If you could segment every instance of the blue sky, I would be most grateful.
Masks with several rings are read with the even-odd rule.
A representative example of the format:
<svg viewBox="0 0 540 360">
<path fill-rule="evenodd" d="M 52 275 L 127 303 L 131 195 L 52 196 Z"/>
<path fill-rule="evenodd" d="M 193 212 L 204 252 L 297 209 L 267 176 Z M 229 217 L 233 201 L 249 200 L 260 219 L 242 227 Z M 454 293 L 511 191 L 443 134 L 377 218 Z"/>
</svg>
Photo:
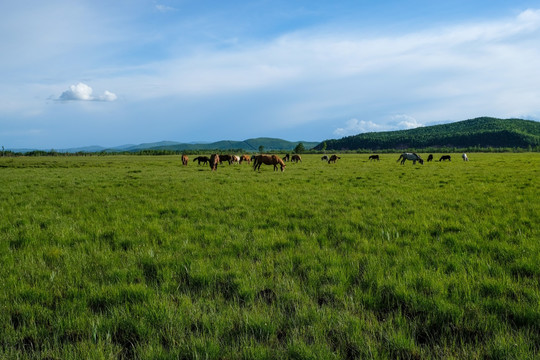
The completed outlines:
<svg viewBox="0 0 540 360">
<path fill-rule="evenodd" d="M 59 149 L 92 145 L 111 146 L 168 140 L 181 142 L 235 140 L 257 137 L 276 137 L 289 140 L 320 141 L 364 132 L 404 129 L 483 116 L 540 120 L 540 1 L 338 1 L 171 1 L 124 0 L 110 1 L 8 0 L 0 3 L 0 145 L 10 148 Z"/>
</svg>

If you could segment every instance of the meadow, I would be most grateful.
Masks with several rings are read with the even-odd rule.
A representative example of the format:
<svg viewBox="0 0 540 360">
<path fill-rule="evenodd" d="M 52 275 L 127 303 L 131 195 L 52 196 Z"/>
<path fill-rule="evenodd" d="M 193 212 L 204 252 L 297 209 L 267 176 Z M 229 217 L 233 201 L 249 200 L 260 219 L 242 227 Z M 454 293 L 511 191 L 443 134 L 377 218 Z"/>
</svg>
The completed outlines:
<svg viewBox="0 0 540 360">
<path fill-rule="evenodd" d="M 452 154 L 453 161 L 399 165 L 396 154 L 382 154 L 380 162 L 368 162 L 368 154 L 346 154 L 335 165 L 320 161 L 320 155 L 303 155 L 303 163 L 288 163 L 285 172 L 274 172 L 266 165 L 257 173 L 248 164 L 219 166 L 216 172 L 192 162 L 186 168 L 176 156 L 0 157 L 0 358 L 13 359 L 492 359 L 531 359 L 540 357 L 540 153 L 471 153 L 469 163 Z"/>
</svg>

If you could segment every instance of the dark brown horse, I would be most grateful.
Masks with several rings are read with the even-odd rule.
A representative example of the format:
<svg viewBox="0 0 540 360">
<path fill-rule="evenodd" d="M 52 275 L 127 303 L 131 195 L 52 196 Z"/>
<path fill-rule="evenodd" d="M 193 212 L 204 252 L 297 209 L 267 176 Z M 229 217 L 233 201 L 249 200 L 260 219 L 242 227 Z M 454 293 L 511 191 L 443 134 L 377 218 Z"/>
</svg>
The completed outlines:
<svg viewBox="0 0 540 360">
<path fill-rule="evenodd" d="M 427 162 L 429 162 L 433 160 L 433 154 L 429 154 L 428 159 L 427 157 Z"/>
<path fill-rule="evenodd" d="M 262 164 L 269 165 L 274 165 L 274 171 L 277 171 L 277 165 L 281 165 L 281 171 L 283 172 L 286 165 L 285 165 L 283 161 L 279 156 L 275 155 L 256 155 L 255 158 L 253 166 L 254 170 L 259 170 L 260 172 L 260 168 Z"/>
<path fill-rule="evenodd" d="M 444 155 L 439 159 L 439 163 L 441 161 L 447 161 L 445 160 L 451 161 L 451 156 L 449 155 Z"/>
<path fill-rule="evenodd" d="M 182 155 L 181 160 L 182 158 L 182 163 L 185 167 L 186 165 L 187 167 L 188 163 L 189 160 L 187 155 Z"/>
<path fill-rule="evenodd" d="M 210 159 L 206 156 L 199 156 L 195 158 L 194 157 L 193 162 L 198 161 L 198 165 L 200 165 L 202 162 L 205 166 L 207 164 Z"/>
<path fill-rule="evenodd" d="M 290 161 L 290 154 L 287 153 L 283 158 L 283 161 L 286 162 Z"/>
<path fill-rule="evenodd" d="M 302 162 L 301 156 L 296 154 L 291 157 L 291 162 L 297 162 L 295 163 Z"/>
<path fill-rule="evenodd" d="M 370 156 L 369 157 L 370 162 L 371 160 L 375 160 L 380 161 L 379 155 L 372 155 Z"/>
<path fill-rule="evenodd" d="M 333 155 L 329 158 L 328 163 L 336 163 L 337 160 L 341 158 L 339 157 L 338 156 L 334 154 L 335 155 Z"/>
<path fill-rule="evenodd" d="M 229 165 L 233 162 L 233 155 L 220 155 L 219 158 L 219 163 L 222 164 L 222 162 L 226 161 L 230 164 Z"/>
<path fill-rule="evenodd" d="M 220 162 L 220 156 L 217 154 L 212 154 L 210 157 L 209 164 L 212 171 L 218 170 L 217 169 L 218 165 Z"/>
</svg>

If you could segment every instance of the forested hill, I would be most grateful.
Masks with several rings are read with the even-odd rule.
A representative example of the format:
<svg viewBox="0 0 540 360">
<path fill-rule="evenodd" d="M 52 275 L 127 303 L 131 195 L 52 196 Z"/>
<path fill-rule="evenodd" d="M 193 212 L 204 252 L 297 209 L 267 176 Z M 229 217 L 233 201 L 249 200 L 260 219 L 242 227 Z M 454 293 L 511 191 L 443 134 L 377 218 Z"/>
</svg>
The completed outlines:
<svg viewBox="0 0 540 360">
<path fill-rule="evenodd" d="M 537 148 L 540 144 L 540 122 L 518 119 L 501 119 L 486 117 L 472 119 L 446 124 L 422 127 L 408 130 L 381 132 L 364 133 L 339 139 L 327 140 L 317 145 L 315 149 L 322 150 L 325 142 L 328 150 L 356 150 L 363 149 L 367 150 L 404 149 L 417 149 L 447 147 L 468 148 L 473 147 L 486 148 L 490 147 L 499 148 Z"/>
</svg>

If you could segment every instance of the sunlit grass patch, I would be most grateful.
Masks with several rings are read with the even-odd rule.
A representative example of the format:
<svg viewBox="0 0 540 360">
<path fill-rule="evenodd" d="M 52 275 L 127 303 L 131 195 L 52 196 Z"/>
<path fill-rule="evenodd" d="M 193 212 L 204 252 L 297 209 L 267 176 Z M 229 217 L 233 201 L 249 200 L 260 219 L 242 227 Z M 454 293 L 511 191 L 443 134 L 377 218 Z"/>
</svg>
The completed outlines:
<svg viewBox="0 0 540 360">
<path fill-rule="evenodd" d="M 0 206 L 0 286 L 0 358 L 80 358 L 91 352 L 97 358 L 337 358 L 533 358 L 539 355 L 540 274 L 538 270 L 540 204 L 536 201 L 539 175 L 538 154 L 471 154 L 469 162 L 433 163 L 399 165 L 391 155 L 371 164 L 365 155 L 345 154 L 335 165 L 320 161 L 320 156 L 305 155 L 301 164 L 291 164 L 283 174 L 266 167 L 257 172 L 247 165 L 222 165 L 213 173 L 208 167 L 182 166 L 176 156 L 113 156 L 77 158 L 0 158 L 1 199 Z"/>
</svg>

